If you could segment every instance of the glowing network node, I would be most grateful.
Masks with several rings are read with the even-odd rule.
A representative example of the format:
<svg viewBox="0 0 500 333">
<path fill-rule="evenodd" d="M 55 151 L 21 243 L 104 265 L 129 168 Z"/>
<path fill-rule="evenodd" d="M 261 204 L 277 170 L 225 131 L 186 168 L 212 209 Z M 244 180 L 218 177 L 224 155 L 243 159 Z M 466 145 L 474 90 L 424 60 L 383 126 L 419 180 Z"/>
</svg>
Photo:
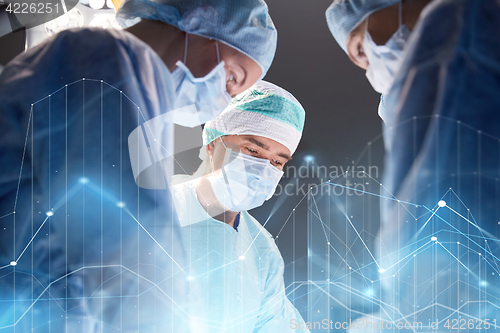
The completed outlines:
<svg viewBox="0 0 500 333">
<path fill-rule="evenodd" d="M 17 262 L 15 261 L 11 261 L 10 264 L 12 266 L 16 266 L 17 264 Z"/>
<path fill-rule="evenodd" d="M 48 211 L 47 213 L 46 211 L 46 214 L 48 217 L 53 216 L 54 213 L 52 211 Z"/>
<path fill-rule="evenodd" d="M 84 184 L 88 183 L 89 182 L 88 178 L 83 177 L 79 179 L 79 183 Z"/>
<path fill-rule="evenodd" d="M 438 206 L 441 207 L 441 208 L 446 206 L 446 202 L 444 200 L 440 200 L 438 203 Z"/>
<path fill-rule="evenodd" d="M 304 161 L 309 162 L 315 161 L 313 160 L 315 159 L 313 155 L 307 155 L 305 156 L 304 157 Z"/>
<path fill-rule="evenodd" d="M 187 280 L 191 281 L 195 279 L 194 278 L 193 276 L 189 276 L 188 275 Z"/>
<path fill-rule="evenodd" d="M 241 260 L 244 260 L 246 258 L 244 257 L 246 256 L 243 255 L 239 256 L 240 261 Z"/>
<path fill-rule="evenodd" d="M 126 206 L 126 204 L 124 202 L 120 201 L 116 203 L 116 206 L 122 208 Z"/>
<path fill-rule="evenodd" d="M 385 271 L 385 269 L 381 268 L 377 271 L 380 273 L 384 273 Z"/>
<path fill-rule="evenodd" d="M 431 237 L 431 241 L 437 241 L 437 237 L 433 236 Z"/>
<path fill-rule="evenodd" d="M 479 285 L 484 287 L 488 285 L 487 281 L 482 280 L 480 283 L 481 284 Z"/>
</svg>

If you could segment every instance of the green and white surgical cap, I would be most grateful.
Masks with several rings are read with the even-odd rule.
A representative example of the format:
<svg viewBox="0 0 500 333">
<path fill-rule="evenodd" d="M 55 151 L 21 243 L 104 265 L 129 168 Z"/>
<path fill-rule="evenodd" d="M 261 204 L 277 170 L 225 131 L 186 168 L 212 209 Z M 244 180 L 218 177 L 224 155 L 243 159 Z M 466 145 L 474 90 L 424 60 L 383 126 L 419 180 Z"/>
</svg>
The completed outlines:
<svg viewBox="0 0 500 333">
<path fill-rule="evenodd" d="M 401 1 L 402 0 L 335 0 L 329 7 L 326 12 L 326 19 L 330 30 L 337 42 L 347 54 L 347 43 L 349 35 L 355 28 L 373 13 L 379 10 L 392 5 Z"/>
<path fill-rule="evenodd" d="M 123 27 L 129 27 L 143 19 L 158 20 L 174 26 L 183 31 L 219 41 L 228 45 L 246 55 L 257 63 L 262 69 L 262 78 L 267 72 L 273 60 L 277 45 L 277 32 L 269 14 L 267 4 L 262 0 L 125 0 L 117 13 L 117 19 Z"/>
<path fill-rule="evenodd" d="M 305 120 L 305 111 L 295 97 L 285 90 L 271 83 L 265 81 L 261 81 L 242 93 L 233 98 L 231 104 L 216 118 L 206 123 L 203 132 L 203 144 L 206 145 L 218 138 L 227 135 L 253 135 L 265 137 L 276 141 L 282 144 L 290 150 L 292 155 L 295 151 L 301 138 Z"/>
</svg>

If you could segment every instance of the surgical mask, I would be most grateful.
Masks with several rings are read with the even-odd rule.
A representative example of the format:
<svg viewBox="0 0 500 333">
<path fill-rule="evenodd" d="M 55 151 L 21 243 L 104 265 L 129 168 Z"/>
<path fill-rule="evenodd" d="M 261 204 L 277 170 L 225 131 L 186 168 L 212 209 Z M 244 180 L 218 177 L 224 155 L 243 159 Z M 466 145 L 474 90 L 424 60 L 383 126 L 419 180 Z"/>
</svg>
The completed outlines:
<svg viewBox="0 0 500 333">
<path fill-rule="evenodd" d="M 364 50 L 368 60 L 369 64 L 366 72 L 366 76 L 374 90 L 382 94 L 387 94 L 394 83 L 395 77 L 401 65 L 403 57 L 403 50 L 411 32 L 406 26 L 402 24 L 402 6 L 400 2 L 399 19 L 399 28 L 391 37 L 385 45 L 377 45 L 371 37 L 368 31 L 368 21 L 367 19 L 363 43 Z"/>
<path fill-rule="evenodd" d="M 179 125 L 187 127 L 194 127 L 199 126 L 215 118 L 229 105 L 231 98 L 226 88 L 226 74 L 224 61 L 220 61 L 218 42 L 216 42 L 216 48 L 218 61 L 218 65 L 212 69 L 212 71 L 202 78 L 195 78 L 185 64 L 187 53 L 187 44 L 188 40 L 186 35 L 186 42 L 185 47 L 184 62 L 176 61 L 177 68 L 171 73 L 176 93 L 176 99 L 174 105 L 175 110 L 169 112 L 173 122 Z"/>
<path fill-rule="evenodd" d="M 207 178 L 211 184 L 215 195 L 221 204 L 231 211 L 246 211 L 260 206 L 272 197 L 280 180 L 284 173 L 271 164 L 269 160 L 258 158 L 234 151 L 226 147 L 226 152 L 224 158 L 223 165 L 219 173 Z M 221 141 L 225 147 L 222 138 Z"/>
</svg>

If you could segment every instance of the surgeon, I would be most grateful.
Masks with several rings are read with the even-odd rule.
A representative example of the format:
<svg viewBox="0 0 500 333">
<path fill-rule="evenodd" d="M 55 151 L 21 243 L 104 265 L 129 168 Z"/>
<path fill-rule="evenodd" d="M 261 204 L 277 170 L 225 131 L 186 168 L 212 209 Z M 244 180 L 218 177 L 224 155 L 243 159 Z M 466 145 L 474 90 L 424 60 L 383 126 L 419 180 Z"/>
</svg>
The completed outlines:
<svg viewBox="0 0 500 333">
<path fill-rule="evenodd" d="M 274 57 L 277 35 L 264 1 L 176 0 L 151 1 L 126 0 L 116 14 L 126 28 L 122 31 L 93 28 L 66 30 L 15 58 L 5 68 L 0 77 L 0 313 L 0 331 L 5 332 L 126 332 L 134 331 L 190 332 L 190 318 L 186 315 L 185 296 L 189 288 L 183 262 L 185 256 L 177 229 L 178 224 L 169 191 L 137 187 L 133 166 L 147 161 L 131 159 L 133 148 L 129 148 L 129 135 L 152 119 L 182 109 L 163 123 L 162 133 L 156 137 L 167 151 L 173 150 L 172 124 L 195 126 L 214 118 L 229 104 L 231 95 L 241 93 L 265 75 Z M 166 182 L 164 167 L 158 163 L 158 182 Z"/>
<path fill-rule="evenodd" d="M 289 332 L 302 331 L 296 327 L 304 327 L 304 321 L 286 296 L 283 279 L 284 267 L 283 260 L 272 236 L 247 211 L 261 206 L 272 197 L 283 174 L 283 169 L 296 150 L 300 140 L 305 120 L 305 111 L 297 100 L 288 92 L 273 84 L 262 81 L 233 99 L 229 107 L 219 116 L 205 125 L 200 157 L 203 161 L 194 175 L 174 175 L 173 196 L 179 219 L 184 244 L 188 251 L 188 272 L 193 286 L 198 286 L 198 290 L 193 288 L 190 296 L 193 303 L 191 314 L 197 332 Z"/>
<path fill-rule="evenodd" d="M 375 90 L 384 94 L 381 116 L 385 123 L 384 139 L 386 148 L 385 169 L 382 191 L 387 200 L 383 200 L 378 261 L 383 289 L 380 313 L 373 318 L 403 323 L 411 318 L 426 323 L 439 321 L 438 331 L 448 330 L 446 323 L 473 319 L 482 324 L 500 316 L 499 310 L 498 265 L 500 257 L 498 219 L 500 213 L 498 185 L 500 165 L 500 117 L 498 113 L 500 106 L 500 36 L 497 32 L 500 28 L 500 4 L 493 0 L 375 1 L 349 0 L 333 3 L 326 13 L 329 27 L 338 42 L 355 64 L 367 70 L 367 75 Z M 484 325 L 480 329 L 494 330 L 494 326 Z M 463 326 L 464 330 L 473 331 L 472 326 Z"/>
</svg>

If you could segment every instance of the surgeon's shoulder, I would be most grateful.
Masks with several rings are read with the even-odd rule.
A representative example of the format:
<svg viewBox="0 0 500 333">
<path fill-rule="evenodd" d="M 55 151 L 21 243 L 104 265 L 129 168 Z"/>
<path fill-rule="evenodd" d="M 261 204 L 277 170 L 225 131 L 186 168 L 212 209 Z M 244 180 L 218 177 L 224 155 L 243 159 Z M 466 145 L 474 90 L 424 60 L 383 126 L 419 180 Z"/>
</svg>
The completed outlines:
<svg viewBox="0 0 500 333">
<path fill-rule="evenodd" d="M 62 44 L 67 47 L 76 47 L 71 51 L 85 52 L 91 50 L 98 51 L 102 53 L 121 46 L 126 46 L 130 44 L 132 39 L 130 33 L 124 31 L 113 29 L 91 28 L 75 28 L 65 30 L 55 35 L 50 43 Z"/>
<path fill-rule="evenodd" d="M 262 252 L 266 252 L 270 250 L 273 252 L 279 251 L 273 236 L 252 216 L 247 212 L 241 212 L 245 218 L 246 225 L 252 238 L 255 239 L 253 246 L 255 246 L 258 250 Z"/>
<path fill-rule="evenodd" d="M 424 60 L 430 57 L 438 57 L 443 58 L 453 52 L 459 37 L 460 29 L 462 22 L 462 13 L 464 4 L 464 0 L 436 0 L 430 2 L 422 11 L 418 22 L 410 39 L 414 41 L 413 50 L 418 59 Z"/>
</svg>

